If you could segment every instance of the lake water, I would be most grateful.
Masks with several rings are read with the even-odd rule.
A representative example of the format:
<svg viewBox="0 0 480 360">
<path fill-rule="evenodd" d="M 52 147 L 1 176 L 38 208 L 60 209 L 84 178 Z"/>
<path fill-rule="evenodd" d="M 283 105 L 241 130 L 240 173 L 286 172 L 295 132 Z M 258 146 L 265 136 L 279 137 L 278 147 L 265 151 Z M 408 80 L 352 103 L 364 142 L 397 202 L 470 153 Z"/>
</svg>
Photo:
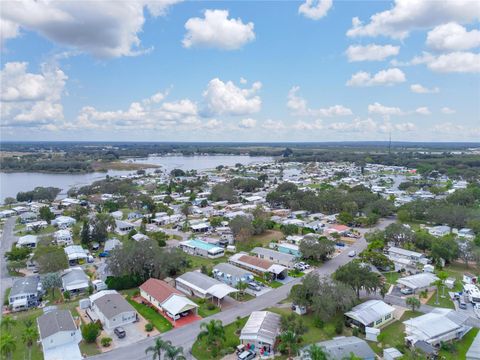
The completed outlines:
<svg viewBox="0 0 480 360">
<path fill-rule="evenodd" d="M 36 173 L 6 173 L 0 172 L 0 203 L 7 197 L 16 197 L 17 192 L 33 190 L 36 186 L 51 186 L 63 189 L 59 197 L 65 197 L 66 193 L 71 187 L 78 186 L 87 185 L 97 180 L 104 179 L 108 173 L 109 176 L 119 176 L 134 173 L 134 171 L 125 171 L 111 170 L 107 172 L 102 172 L 82 174 L 58 174 Z M 214 168 L 219 165 L 233 166 L 237 163 L 248 164 L 258 163 L 273 160 L 268 157 L 233 156 L 223 155 L 214 156 L 204 155 L 198 156 L 152 156 L 148 158 L 127 160 L 131 162 L 154 164 L 161 166 L 162 170 L 170 171 L 175 168 L 179 168 L 185 170 L 195 169 L 196 171 Z"/>
</svg>

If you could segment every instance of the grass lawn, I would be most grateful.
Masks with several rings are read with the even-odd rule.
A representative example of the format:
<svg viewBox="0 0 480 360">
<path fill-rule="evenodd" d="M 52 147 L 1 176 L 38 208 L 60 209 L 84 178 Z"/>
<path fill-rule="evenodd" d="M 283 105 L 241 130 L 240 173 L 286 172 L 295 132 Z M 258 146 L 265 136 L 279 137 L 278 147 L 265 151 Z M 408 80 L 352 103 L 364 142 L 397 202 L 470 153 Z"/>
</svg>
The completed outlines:
<svg viewBox="0 0 480 360">
<path fill-rule="evenodd" d="M 382 273 L 386 280 L 386 283 L 391 285 L 395 285 L 397 280 L 399 279 L 400 275 L 399 273 L 394 271 L 395 272 L 386 272 Z"/>
<path fill-rule="evenodd" d="M 400 320 L 397 320 L 391 323 L 387 326 L 381 329 L 381 333 L 384 340 L 381 341 L 382 347 L 378 346 L 378 343 L 370 342 L 368 343 L 374 351 L 379 355 L 383 355 L 383 349 L 390 347 L 396 347 L 403 352 L 404 346 L 404 332 L 405 328 L 402 322 L 411 318 L 416 317 L 423 314 L 419 312 L 406 311 L 403 315 Z"/>
<path fill-rule="evenodd" d="M 480 273 L 480 269 L 476 267 L 472 266 L 466 267 L 464 263 L 452 263 L 447 266 L 443 269 L 449 276 L 456 279 L 455 286 L 453 290 L 454 291 L 461 291 L 462 289 L 462 283 L 463 275 L 466 271 L 467 272 L 477 275 Z"/>
<path fill-rule="evenodd" d="M 277 241 L 277 242 L 285 237 L 281 231 L 277 230 L 266 230 L 263 234 L 257 235 L 252 236 L 251 238 L 246 241 L 242 242 L 237 242 L 236 245 L 238 251 L 243 251 L 248 252 L 256 247 L 263 247 L 267 245 L 273 241 Z"/>
<path fill-rule="evenodd" d="M 193 301 L 198 305 L 199 305 L 198 311 L 198 315 L 204 318 L 220 312 L 220 308 L 214 304 L 209 300 L 207 300 L 196 298 L 189 298 Z"/>
<path fill-rule="evenodd" d="M 301 346 L 307 345 L 321 341 L 330 339 L 336 336 L 340 336 L 342 335 L 347 336 L 351 336 L 351 329 L 346 327 L 343 328 L 342 334 L 336 334 L 335 329 L 335 324 L 338 320 L 343 322 L 343 314 L 338 314 L 329 322 L 324 325 L 321 329 L 315 325 L 315 317 L 307 315 L 301 316 L 303 320 L 304 324 L 307 328 L 307 332 L 302 336 L 303 340 Z M 276 313 L 282 315 L 288 315 L 292 313 L 292 310 L 288 308 L 270 308 L 266 310 L 268 310 Z M 295 315 L 299 317 L 301 315 Z"/>
<path fill-rule="evenodd" d="M 462 359 L 466 359 L 466 354 L 472 343 L 479 331 L 479 329 L 474 328 L 466 334 L 461 341 L 454 343 L 454 348 L 450 351 L 441 350 L 439 353 L 441 359 L 451 360 Z"/>
<path fill-rule="evenodd" d="M 448 294 L 448 289 L 445 289 L 445 297 L 442 297 L 442 290 L 440 290 L 438 299 L 440 304 L 436 304 L 436 290 L 429 300 L 427 302 L 428 305 L 438 307 L 453 309 L 455 309 L 454 303 L 453 302 L 450 298 Z"/>
<path fill-rule="evenodd" d="M 297 278 L 301 277 L 305 275 L 304 272 L 300 271 L 296 271 L 292 270 L 288 272 L 288 274 L 290 277 Z"/>
<path fill-rule="evenodd" d="M 224 327 L 225 330 L 226 340 L 221 342 L 220 346 L 215 347 L 211 346 L 208 346 L 205 339 L 197 339 L 192 348 L 192 353 L 196 359 L 201 360 L 214 360 L 221 359 L 225 354 L 234 352 L 236 346 L 240 344 L 239 336 L 236 332 L 240 330 L 245 324 L 248 318 L 246 317 L 239 320 L 237 325 L 235 322 L 231 324 Z"/>
<path fill-rule="evenodd" d="M 237 293 L 236 294 L 232 296 L 235 300 L 243 302 L 251 300 L 255 298 L 254 296 L 249 294 L 245 292 L 243 294 Z"/>
<path fill-rule="evenodd" d="M 278 281 L 274 280 L 269 283 L 270 287 L 275 288 L 277 288 L 283 285 L 284 284 Z"/>
<path fill-rule="evenodd" d="M 173 325 L 166 319 L 154 309 L 142 304 L 140 304 L 131 299 L 127 298 L 127 301 L 134 307 L 136 311 L 148 321 L 159 331 L 163 333 L 172 329 Z"/>
<path fill-rule="evenodd" d="M 189 271 L 199 269 L 204 265 L 209 268 L 211 268 L 215 265 L 223 262 L 227 262 L 228 258 L 225 256 L 219 258 L 213 259 L 206 258 L 202 257 L 185 254 L 188 261 L 189 261 L 189 265 L 186 269 L 186 271 Z"/>
</svg>

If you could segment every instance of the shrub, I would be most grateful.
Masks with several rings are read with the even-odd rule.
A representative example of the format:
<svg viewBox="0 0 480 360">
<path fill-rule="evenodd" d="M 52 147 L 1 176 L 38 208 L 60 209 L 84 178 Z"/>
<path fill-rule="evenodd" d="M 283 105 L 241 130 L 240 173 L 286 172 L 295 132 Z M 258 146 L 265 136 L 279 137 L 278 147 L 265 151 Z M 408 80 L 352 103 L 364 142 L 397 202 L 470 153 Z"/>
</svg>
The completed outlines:
<svg viewBox="0 0 480 360">
<path fill-rule="evenodd" d="M 344 327 L 343 321 L 340 320 L 336 322 L 335 326 L 335 330 L 336 334 L 341 334 L 343 330 L 343 325 Z"/>
<path fill-rule="evenodd" d="M 209 310 L 213 310 L 217 307 L 212 303 L 208 303 L 207 305 L 207 309 Z"/>
<path fill-rule="evenodd" d="M 329 338 L 333 337 L 335 334 L 335 325 L 331 324 L 327 324 L 324 328 L 324 330 L 326 334 Z"/>
<path fill-rule="evenodd" d="M 324 328 L 325 324 L 323 320 L 319 317 L 317 317 L 314 319 L 314 323 L 317 328 L 322 329 Z"/>
<path fill-rule="evenodd" d="M 205 304 L 205 299 L 198 299 L 198 301 L 197 301 L 199 305 L 201 305 Z"/>
<path fill-rule="evenodd" d="M 133 275 L 124 275 L 126 276 L 117 277 L 109 276 L 105 281 L 109 289 L 119 290 L 123 290 L 133 288 L 138 286 L 143 282 L 142 279 Z"/>
<path fill-rule="evenodd" d="M 84 340 L 88 343 L 94 343 L 99 335 L 100 334 L 100 330 L 99 326 L 95 323 L 87 323 L 89 324 L 82 325 L 81 330 L 82 336 Z"/>
<path fill-rule="evenodd" d="M 145 323 L 145 329 L 147 332 L 151 332 L 153 329 L 153 325 L 151 323 L 147 323 L 146 325 Z"/>
<path fill-rule="evenodd" d="M 354 336 L 358 336 L 359 334 L 359 329 L 356 327 L 355 326 L 352 330 L 352 335 Z"/>
<path fill-rule="evenodd" d="M 69 300 L 71 298 L 71 294 L 70 291 L 64 291 L 63 294 L 63 296 L 65 300 Z"/>
<path fill-rule="evenodd" d="M 101 339 L 101 345 L 105 347 L 111 346 L 110 345 L 112 341 L 112 338 L 108 337 L 105 337 Z"/>
</svg>

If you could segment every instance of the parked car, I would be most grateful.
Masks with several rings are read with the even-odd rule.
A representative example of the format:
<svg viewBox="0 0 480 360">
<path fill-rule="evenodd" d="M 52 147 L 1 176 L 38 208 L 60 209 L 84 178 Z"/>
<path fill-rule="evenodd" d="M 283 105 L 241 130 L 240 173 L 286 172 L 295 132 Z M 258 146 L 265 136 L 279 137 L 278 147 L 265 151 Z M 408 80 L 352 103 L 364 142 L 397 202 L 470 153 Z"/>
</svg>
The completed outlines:
<svg viewBox="0 0 480 360">
<path fill-rule="evenodd" d="M 123 338 L 127 335 L 126 334 L 125 330 L 121 327 L 116 327 L 114 330 L 115 335 L 119 338 Z"/>
<path fill-rule="evenodd" d="M 459 308 L 462 309 L 467 309 L 467 306 L 464 295 L 460 296 L 458 300 Z"/>
<path fill-rule="evenodd" d="M 261 286 L 259 285 L 255 282 L 249 282 L 248 284 L 248 288 L 255 291 L 261 291 Z"/>
<path fill-rule="evenodd" d="M 300 262 L 299 264 L 301 264 L 304 268 L 305 269 L 309 269 L 310 267 L 310 265 L 304 262 Z"/>
<path fill-rule="evenodd" d="M 180 313 L 181 318 L 182 317 L 185 317 L 189 315 L 191 313 L 188 311 L 187 311 Z"/>
<path fill-rule="evenodd" d="M 295 269 L 301 271 L 302 271 L 306 269 L 301 263 L 296 263 L 294 266 Z"/>
<path fill-rule="evenodd" d="M 404 295 L 409 295 L 413 294 L 413 290 L 409 288 L 405 288 L 407 287 L 403 288 L 399 291 Z"/>
<path fill-rule="evenodd" d="M 174 315 L 167 311 L 166 313 L 171 319 L 176 320 L 180 319 L 182 317 L 179 314 L 175 315 Z"/>
<path fill-rule="evenodd" d="M 252 351 L 248 350 L 246 351 L 244 351 L 237 356 L 237 359 L 240 360 L 247 360 L 254 359 L 256 357 L 256 353 Z"/>
<path fill-rule="evenodd" d="M 350 257 L 355 257 L 356 256 L 356 252 L 357 251 L 353 250 L 349 252 L 348 255 Z"/>
</svg>

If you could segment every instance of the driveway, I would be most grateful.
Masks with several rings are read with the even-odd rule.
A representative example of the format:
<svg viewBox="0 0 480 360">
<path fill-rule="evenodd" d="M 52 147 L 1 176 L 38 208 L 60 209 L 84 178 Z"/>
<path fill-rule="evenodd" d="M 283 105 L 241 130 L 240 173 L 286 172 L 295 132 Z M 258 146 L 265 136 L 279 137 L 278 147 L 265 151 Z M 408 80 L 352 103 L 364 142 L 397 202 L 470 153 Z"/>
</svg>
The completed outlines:
<svg viewBox="0 0 480 360">
<path fill-rule="evenodd" d="M 112 342 L 113 348 L 123 347 L 133 345 L 138 342 L 145 339 L 147 336 L 144 331 L 138 328 L 138 323 L 132 323 L 121 327 L 126 331 L 126 336 L 120 340 L 114 333 L 113 329 L 104 329 L 104 331 L 108 337 L 112 338 Z"/>
</svg>

